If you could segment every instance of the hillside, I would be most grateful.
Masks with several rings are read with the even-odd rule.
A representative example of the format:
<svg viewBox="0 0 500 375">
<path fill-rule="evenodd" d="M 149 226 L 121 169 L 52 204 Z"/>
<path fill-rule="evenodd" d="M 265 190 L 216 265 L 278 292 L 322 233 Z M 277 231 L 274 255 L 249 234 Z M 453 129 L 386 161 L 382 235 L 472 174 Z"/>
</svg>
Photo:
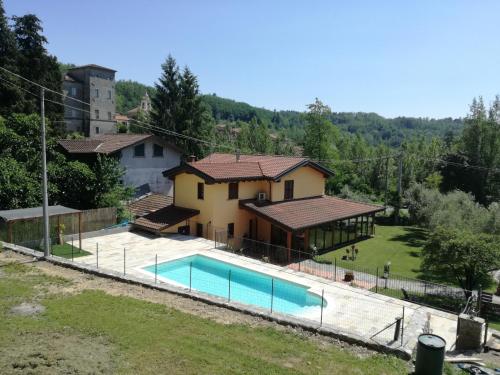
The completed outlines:
<svg viewBox="0 0 500 375">
<path fill-rule="evenodd" d="M 463 126 L 463 120 L 449 118 L 437 119 L 406 117 L 386 118 L 375 113 L 332 112 L 330 119 L 341 131 L 360 135 L 371 145 L 383 144 L 393 147 L 398 147 L 404 139 L 420 137 L 428 138 L 437 137 L 443 138 L 447 133 L 459 134 Z M 208 105 L 216 122 L 228 122 L 241 121 L 248 122 L 254 117 L 259 119 L 273 129 L 282 130 L 289 138 L 297 140 L 302 137 L 305 124 L 301 111 L 279 111 L 256 107 L 246 103 L 219 97 L 214 94 L 202 96 L 203 102 Z M 120 80 L 116 82 L 117 112 L 124 113 L 138 105 L 142 97 L 147 90 L 150 95 L 154 95 L 154 87 L 148 86 L 135 81 L 127 80 Z"/>
</svg>

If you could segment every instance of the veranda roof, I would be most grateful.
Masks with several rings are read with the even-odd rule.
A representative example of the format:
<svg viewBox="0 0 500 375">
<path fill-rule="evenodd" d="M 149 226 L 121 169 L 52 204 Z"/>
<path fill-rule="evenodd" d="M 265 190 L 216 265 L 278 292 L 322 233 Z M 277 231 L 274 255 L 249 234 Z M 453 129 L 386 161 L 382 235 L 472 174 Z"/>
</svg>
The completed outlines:
<svg viewBox="0 0 500 375">
<path fill-rule="evenodd" d="M 384 210 L 384 207 L 372 204 L 362 203 L 330 196 L 318 196 L 315 197 L 285 201 L 273 202 L 259 202 L 255 200 L 241 200 L 239 203 L 240 207 L 246 209 L 271 222 L 290 231 L 296 231 L 334 221 L 347 219 L 362 215 L 371 214 Z"/>
</svg>

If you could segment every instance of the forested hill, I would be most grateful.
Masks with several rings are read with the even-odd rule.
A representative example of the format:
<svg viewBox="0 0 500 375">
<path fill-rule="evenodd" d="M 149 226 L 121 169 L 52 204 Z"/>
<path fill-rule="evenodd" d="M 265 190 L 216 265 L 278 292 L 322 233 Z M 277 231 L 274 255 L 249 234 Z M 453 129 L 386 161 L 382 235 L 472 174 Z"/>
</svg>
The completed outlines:
<svg viewBox="0 0 500 375">
<path fill-rule="evenodd" d="M 343 131 L 361 135 L 369 144 L 376 145 L 381 143 L 394 147 L 399 146 L 403 140 L 423 136 L 427 138 L 436 137 L 442 138 L 449 133 L 457 134 L 461 132 L 463 125 L 462 119 L 445 118 L 441 119 L 417 118 L 409 117 L 385 118 L 375 113 L 366 113 L 332 112 L 330 120 Z M 301 139 L 305 122 L 301 112 L 295 111 L 276 111 L 255 107 L 249 104 L 213 95 L 202 95 L 203 102 L 210 107 L 214 119 L 218 122 L 226 122 L 241 121 L 248 122 L 255 117 L 272 128 L 281 130 L 291 139 Z M 134 81 L 126 80 L 120 80 L 116 82 L 117 112 L 123 113 L 139 105 L 140 101 L 146 90 L 150 95 L 154 95 L 154 88 Z"/>
<path fill-rule="evenodd" d="M 345 112 L 332 112 L 330 120 L 343 131 L 359 134 L 372 145 L 383 143 L 392 146 L 399 146 L 403 139 L 422 136 L 427 137 L 443 137 L 449 133 L 458 134 L 463 126 L 463 120 L 450 118 L 436 119 L 407 117 L 385 118 L 375 113 L 369 113 L 359 112 L 355 113 Z M 202 100 L 211 107 L 213 117 L 217 120 L 235 121 L 239 120 L 247 122 L 256 117 L 275 128 L 287 130 L 295 127 L 304 128 L 305 122 L 301 112 L 295 111 L 273 111 L 252 106 L 246 103 L 219 97 L 215 95 L 204 95 Z"/>
</svg>

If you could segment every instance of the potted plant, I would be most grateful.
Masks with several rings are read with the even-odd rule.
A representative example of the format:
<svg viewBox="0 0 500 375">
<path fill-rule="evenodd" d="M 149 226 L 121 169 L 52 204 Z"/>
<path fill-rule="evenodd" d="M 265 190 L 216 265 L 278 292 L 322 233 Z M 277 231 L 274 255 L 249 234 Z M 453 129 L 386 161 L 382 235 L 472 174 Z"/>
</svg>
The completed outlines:
<svg viewBox="0 0 500 375">
<path fill-rule="evenodd" d="M 344 277 L 344 281 L 349 282 L 353 281 L 354 279 L 354 275 L 353 271 L 346 271 Z"/>
</svg>

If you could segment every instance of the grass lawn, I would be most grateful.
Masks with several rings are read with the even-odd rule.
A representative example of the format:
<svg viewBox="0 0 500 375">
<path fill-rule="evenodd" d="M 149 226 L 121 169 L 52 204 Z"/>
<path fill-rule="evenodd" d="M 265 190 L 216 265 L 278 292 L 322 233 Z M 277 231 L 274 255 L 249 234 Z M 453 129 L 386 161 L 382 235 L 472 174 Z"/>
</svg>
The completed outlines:
<svg viewBox="0 0 500 375">
<path fill-rule="evenodd" d="M 123 296 L 111 296 L 101 291 L 85 290 L 77 294 L 62 293 L 62 289 L 72 283 L 62 278 L 46 275 L 35 267 L 23 265 L 7 265 L 0 268 L 0 374 L 23 374 L 27 373 L 48 374 L 72 373 L 127 374 L 298 374 L 373 374 L 379 375 L 408 374 L 407 363 L 394 357 L 376 354 L 360 357 L 348 350 L 327 342 L 310 339 L 270 327 L 253 327 L 241 324 L 223 324 L 172 309 L 167 306 Z M 41 304 L 46 310 L 36 315 L 24 315 L 13 312 L 12 308 L 26 302 Z"/>
<path fill-rule="evenodd" d="M 72 255 L 72 247 L 70 243 L 65 243 L 62 245 L 53 245 L 52 248 L 52 255 L 59 256 L 65 258 L 71 259 Z M 90 255 L 90 253 L 75 246 L 74 245 L 73 252 L 73 257 L 75 258 L 83 256 Z"/>
<path fill-rule="evenodd" d="M 356 244 L 359 250 L 358 256 L 355 261 L 340 261 L 342 256 L 346 255 L 346 249 L 351 247 L 350 246 L 326 253 L 318 257 L 319 261 L 323 260 L 332 261 L 336 258 L 339 266 L 376 275 L 376 268 L 379 267 L 379 274 L 382 274 L 384 265 L 387 261 L 391 261 L 391 273 L 406 277 L 430 281 L 438 283 L 458 286 L 455 280 L 444 280 L 439 277 L 422 273 L 420 269 L 421 260 L 420 255 L 427 237 L 427 232 L 425 229 L 412 226 L 391 226 L 377 225 L 374 237 Z M 496 292 L 496 284 L 493 282 L 485 288 L 485 291 L 492 293 Z"/>
<path fill-rule="evenodd" d="M 354 268 L 367 268 L 372 274 L 376 274 L 376 268 L 379 267 L 381 274 L 383 271 L 383 266 L 387 261 L 391 261 L 391 272 L 406 277 L 416 278 L 420 276 L 420 253 L 426 238 L 427 233 L 425 229 L 408 226 L 388 226 L 376 225 L 375 237 L 355 244 L 359 251 L 358 255 L 355 261 L 342 261 L 342 267 L 350 268 L 349 264 Z M 346 253 L 345 248 L 343 248 L 321 255 L 319 259 L 332 261 L 336 257 L 338 262 Z"/>
</svg>

